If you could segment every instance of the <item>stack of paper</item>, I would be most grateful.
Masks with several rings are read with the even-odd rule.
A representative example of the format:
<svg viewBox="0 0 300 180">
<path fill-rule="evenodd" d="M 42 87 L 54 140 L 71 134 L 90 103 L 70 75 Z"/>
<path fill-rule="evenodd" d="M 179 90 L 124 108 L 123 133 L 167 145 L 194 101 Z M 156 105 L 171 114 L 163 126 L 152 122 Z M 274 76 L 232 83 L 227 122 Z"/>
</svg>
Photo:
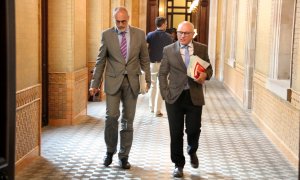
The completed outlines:
<svg viewBox="0 0 300 180">
<path fill-rule="evenodd" d="M 210 64 L 209 62 L 205 61 L 199 57 L 195 55 L 191 55 L 193 56 L 190 56 L 190 60 L 189 65 L 187 69 L 187 75 L 192 78 L 194 79 L 198 79 L 200 75 L 200 72 L 204 72 L 205 70 Z"/>
</svg>

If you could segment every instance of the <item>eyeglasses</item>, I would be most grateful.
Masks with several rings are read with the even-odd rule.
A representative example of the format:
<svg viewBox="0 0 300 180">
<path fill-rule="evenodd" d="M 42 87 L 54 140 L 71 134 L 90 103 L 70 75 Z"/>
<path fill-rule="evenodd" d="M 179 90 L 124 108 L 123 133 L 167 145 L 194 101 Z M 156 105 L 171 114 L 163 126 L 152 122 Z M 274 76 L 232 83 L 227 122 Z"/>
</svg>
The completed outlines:
<svg viewBox="0 0 300 180">
<path fill-rule="evenodd" d="M 118 24 L 122 23 L 123 24 L 127 23 L 127 20 L 123 20 L 119 21 L 120 20 L 116 20 L 114 21 Z"/>
<path fill-rule="evenodd" d="M 186 35 L 187 36 L 194 33 L 195 32 L 187 32 L 177 31 L 177 34 L 180 35 Z"/>
</svg>

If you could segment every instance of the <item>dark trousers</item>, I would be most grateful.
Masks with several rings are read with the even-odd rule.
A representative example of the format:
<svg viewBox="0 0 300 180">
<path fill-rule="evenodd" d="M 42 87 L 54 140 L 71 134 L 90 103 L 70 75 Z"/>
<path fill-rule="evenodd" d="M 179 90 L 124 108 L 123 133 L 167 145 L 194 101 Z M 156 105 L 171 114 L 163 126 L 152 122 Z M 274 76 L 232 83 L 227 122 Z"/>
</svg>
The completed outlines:
<svg viewBox="0 0 300 180">
<path fill-rule="evenodd" d="M 184 167 L 185 163 L 185 160 L 183 148 L 184 140 L 183 141 L 184 131 L 184 124 L 185 126 L 185 131 L 187 135 L 187 142 L 188 146 L 187 149 L 187 153 L 190 155 L 196 152 L 198 148 L 201 129 L 201 124 L 202 106 L 196 106 L 192 103 L 190 94 L 189 90 L 184 90 L 180 96 L 174 104 L 170 104 L 166 103 L 166 108 L 168 116 L 170 134 L 171 138 L 171 144 L 170 142 L 171 150 L 171 160 L 176 166 L 180 167 Z"/>
</svg>

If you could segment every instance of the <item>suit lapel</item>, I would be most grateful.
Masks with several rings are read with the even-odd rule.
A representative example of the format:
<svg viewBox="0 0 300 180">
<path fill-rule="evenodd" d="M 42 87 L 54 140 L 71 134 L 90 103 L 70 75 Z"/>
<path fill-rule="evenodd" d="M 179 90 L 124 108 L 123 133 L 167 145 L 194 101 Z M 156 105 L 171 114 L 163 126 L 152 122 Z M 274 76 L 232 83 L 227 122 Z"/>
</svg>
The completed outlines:
<svg viewBox="0 0 300 180">
<path fill-rule="evenodd" d="M 129 48 L 128 55 L 128 61 L 130 61 L 131 57 L 130 59 L 133 50 L 134 50 L 135 35 L 135 33 L 134 29 L 129 26 L 130 35 L 129 44 L 130 44 L 128 48 Z"/>
<path fill-rule="evenodd" d="M 197 45 L 197 43 L 196 45 L 193 41 L 194 50 L 193 55 L 195 55 L 199 56 L 199 54 L 201 54 L 200 50 Z"/>
<path fill-rule="evenodd" d="M 125 64 L 125 60 L 121 53 L 120 45 L 117 31 L 116 30 L 114 26 L 111 30 L 111 42 L 113 46 L 113 48 L 116 54 L 117 53 L 119 57 L 119 58 L 116 59 L 120 60 L 121 63 Z"/>
</svg>

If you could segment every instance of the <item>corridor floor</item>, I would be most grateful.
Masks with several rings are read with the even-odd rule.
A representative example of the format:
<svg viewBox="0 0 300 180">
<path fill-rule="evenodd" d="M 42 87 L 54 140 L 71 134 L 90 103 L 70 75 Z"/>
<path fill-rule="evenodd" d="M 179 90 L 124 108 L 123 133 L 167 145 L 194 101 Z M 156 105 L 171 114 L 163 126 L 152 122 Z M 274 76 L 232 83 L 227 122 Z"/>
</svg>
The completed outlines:
<svg viewBox="0 0 300 180">
<path fill-rule="evenodd" d="M 149 111 L 148 104 L 148 95 L 140 95 L 139 97 L 136 116 L 134 124 L 134 138 L 129 160 L 132 166 L 130 170 L 119 169 L 117 155 L 114 156 L 113 163 L 108 168 L 102 165 L 103 157 L 105 154 L 104 132 L 105 102 L 90 102 L 88 105 L 88 117 L 86 122 L 78 125 L 61 127 L 46 127 L 42 129 L 42 143 L 41 156 L 15 176 L 17 180 L 26 179 L 47 179 L 51 180 L 66 179 L 147 179 L 152 180 L 173 179 L 172 174 L 174 166 L 170 159 L 168 122 L 165 110 L 163 117 L 156 117 Z M 181 179 L 204 180 L 222 180 L 255 179 L 272 180 L 277 179 L 288 180 L 286 179 L 294 180 L 298 179 L 298 171 L 290 165 L 286 159 L 257 127 L 252 120 L 250 113 L 241 108 L 234 99 L 219 82 L 213 80 L 207 83 L 206 94 L 206 104 L 203 109 L 202 130 L 200 140 L 199 148 L 197 153 L 199 158 L 199 169 L 193 169 L 189 163 L 189 157 L 186 153 L 186 165 L 184 169 L 184 177 Z"/>
</svg>

